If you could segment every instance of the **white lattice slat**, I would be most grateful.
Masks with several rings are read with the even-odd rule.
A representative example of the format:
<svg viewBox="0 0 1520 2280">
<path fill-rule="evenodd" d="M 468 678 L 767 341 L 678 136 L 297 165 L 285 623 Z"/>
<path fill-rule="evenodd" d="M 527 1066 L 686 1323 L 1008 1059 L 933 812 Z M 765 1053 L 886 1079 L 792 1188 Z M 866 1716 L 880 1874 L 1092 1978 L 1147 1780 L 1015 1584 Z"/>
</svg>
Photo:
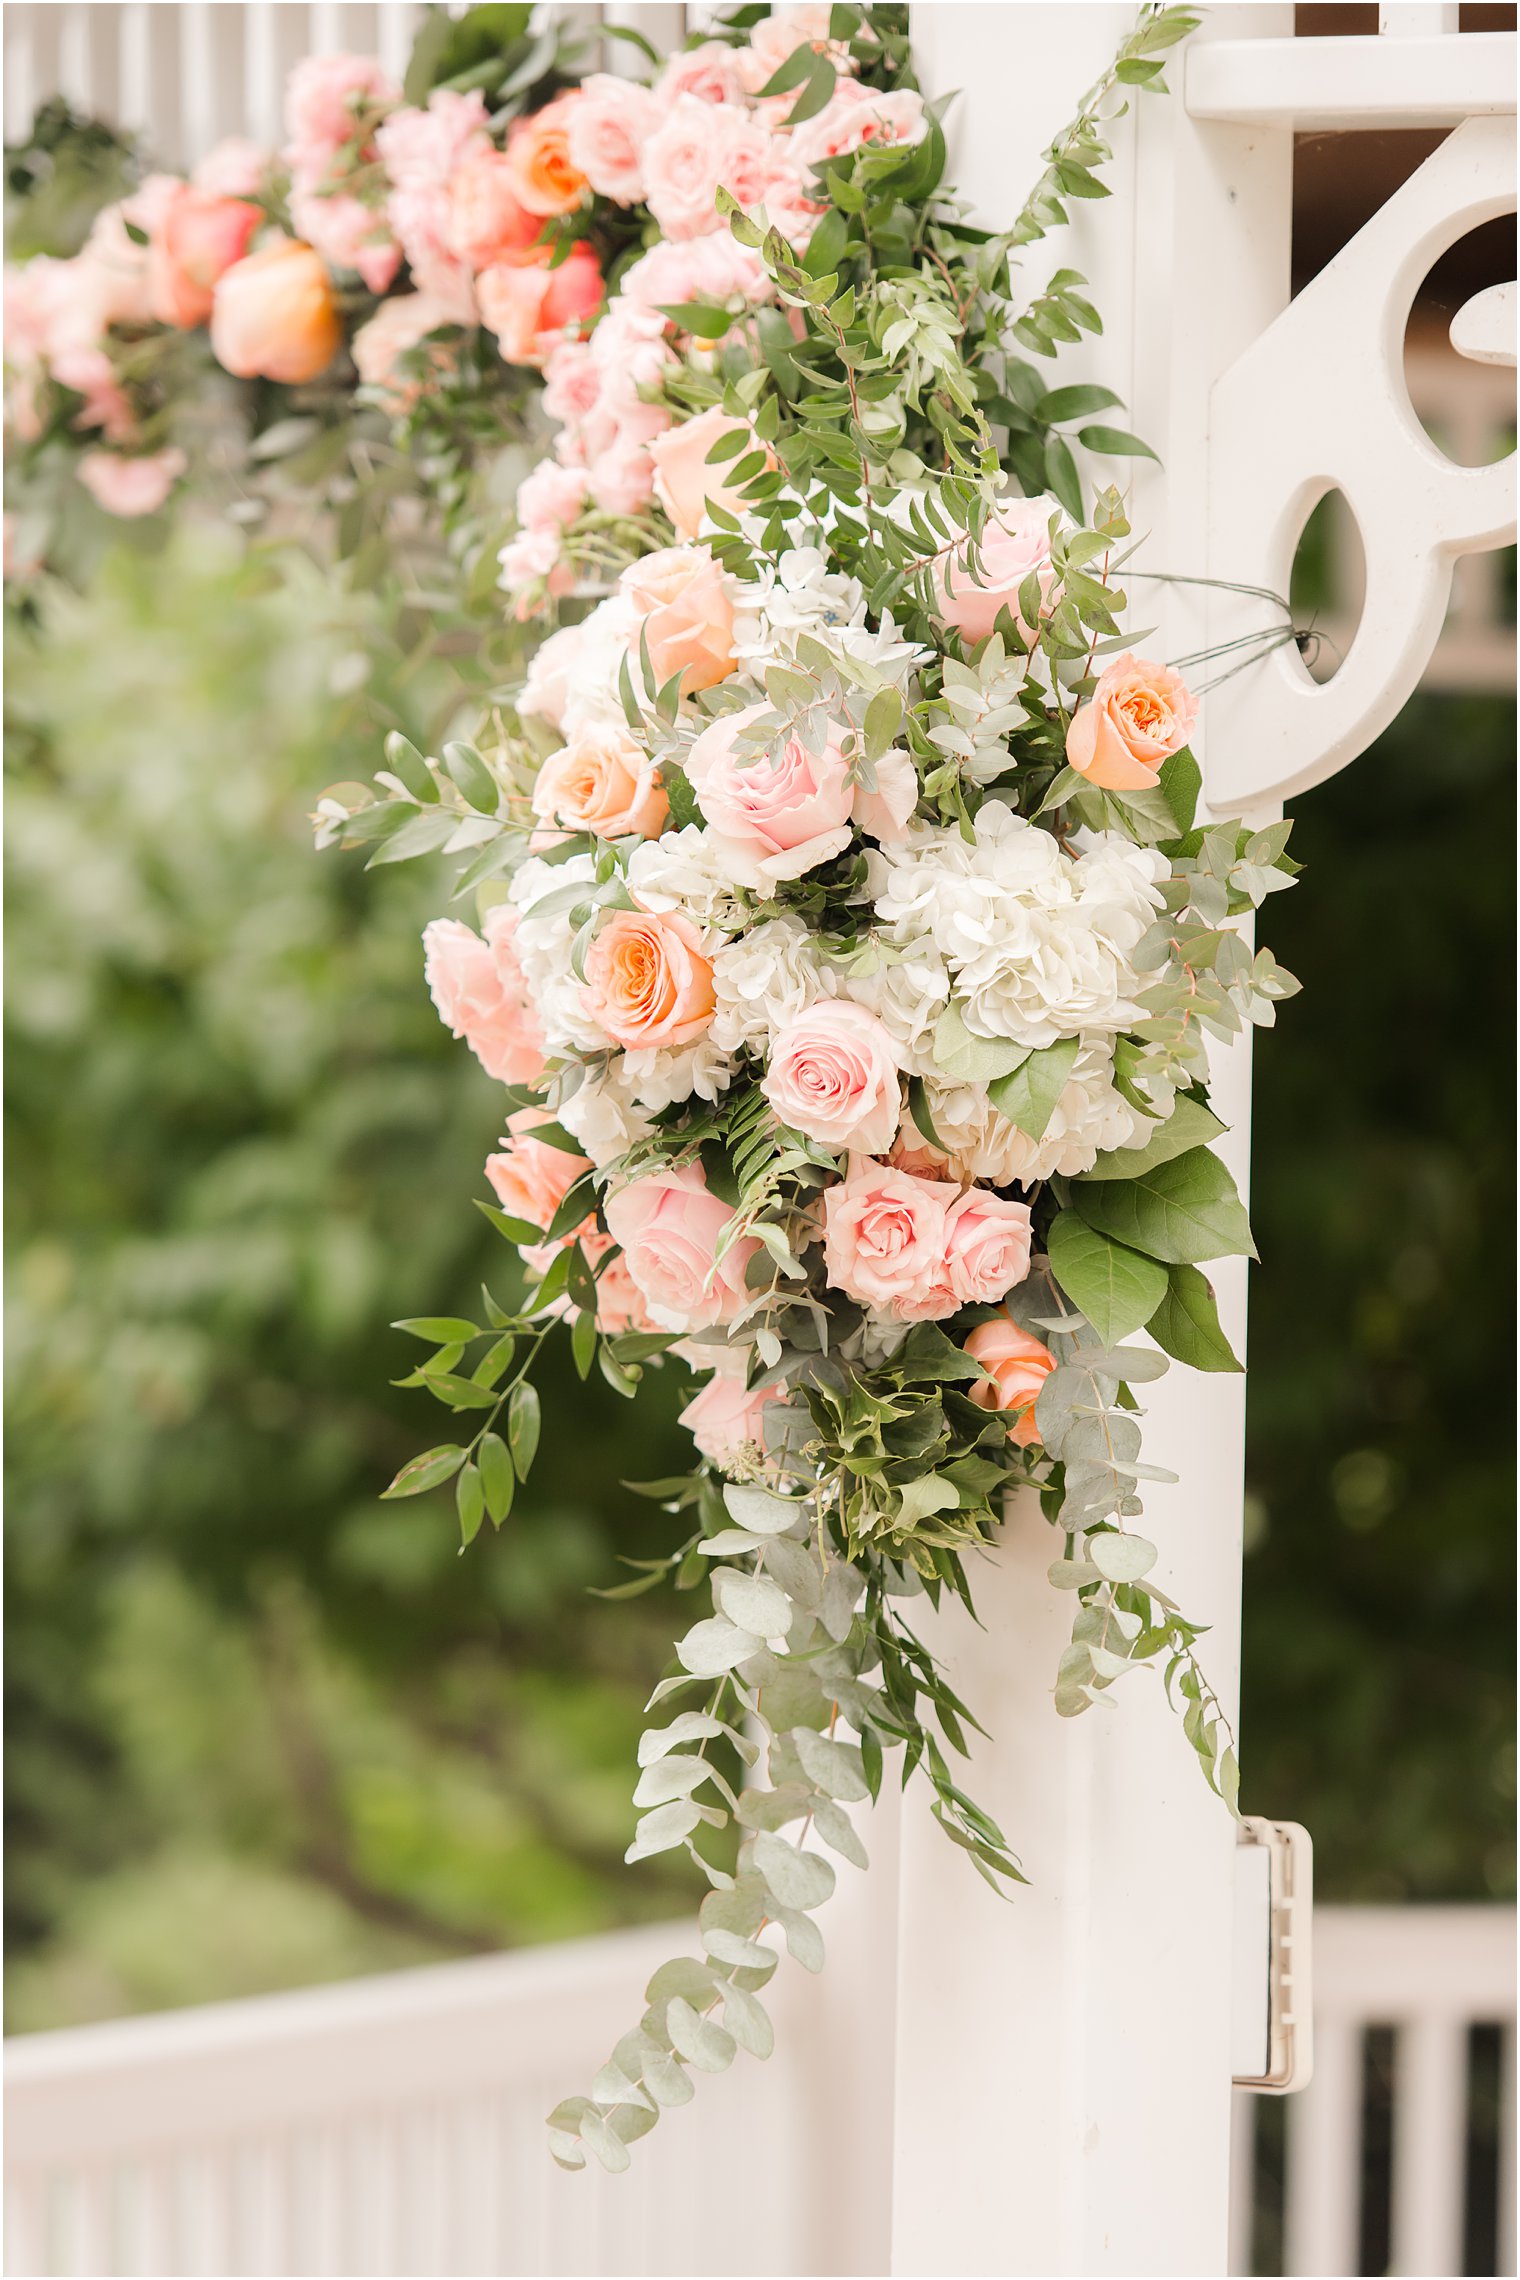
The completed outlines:
<svg viewBox="0 0 1520 2280">
<path fill-rule="evenodd" d="M 1285 2213 L 1284 2268 L 1288 2275 L 1349 2275 L 1358 2270 L 1358 2243 L 1362 2078 L 1362 2031 L 1358 2023 L 1317 2013 L 1315 2023 L 1315 2073 L 1308 2088 L 1294 2096 L 1289 2105 L 1287 2151 L 1291 2183 Z"/>
<path fill-rule="evenodd" d="M 1433 2013 L 1408 2020 L 1399 2028 L 1396 2042 L 1394 2176 L 1392 2204 L 1392 2273 L 1417 2276 L 1459 2275 L 1463 2270 L 1464 2163 L 1468 2096 L 1468 2028 L 1462 2014 Z"/>
</svg>

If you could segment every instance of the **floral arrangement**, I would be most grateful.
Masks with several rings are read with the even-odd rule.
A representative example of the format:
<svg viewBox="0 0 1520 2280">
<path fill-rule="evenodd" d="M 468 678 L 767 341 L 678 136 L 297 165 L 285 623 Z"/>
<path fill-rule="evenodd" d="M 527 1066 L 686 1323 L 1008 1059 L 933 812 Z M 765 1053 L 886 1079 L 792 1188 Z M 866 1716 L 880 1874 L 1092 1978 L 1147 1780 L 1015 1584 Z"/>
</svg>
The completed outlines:
<svg viewBox="0 0 1520 2280">
<path fill-rule="evenodd" d="M 317 805 L 318 842 L 371 847 L 371 862 L 455 854 L 465 910 L 427 928 L 425 974 L 441 1017 L 503 1088 L 503 1134 L 482 1204 L 523 1269 L 517 1299 L 399 1325 L 428 1349 L 410 1378 L 463 1421 L 386 1491 L 408 1497 L 452 1481 L 464 1544 L 506 1520 L 541 1433 L 532 1359 L 563 1326 L 579 1367 L 632 1398 L 651 1367 L 691 1371 L 692 1473 L 647 1485 L 682 1539 L 613 1595 L 673 1580 L 711 1595 L 652 1694 L 629 1861 L 683 1847 L 706 1878 L 700 1952 L 656 1973 L 644 2013 L 588 2088 L 549 2117 L 556 2159 L 615 2168 L 698 2074 L 772 2047 L 762 1992 L 785 1948 L 816 1971 L 834 1855 L 865 1865 L 849 1805 L 876 1796 L 894 1750 L 947 1835 L 998 1890 L 1023 1879 L 1010 1843 L 955 1778 L 975 1709 L 957 1699 L 915 1628 L 917 1602 L 963 1599 L 1014 1488 L 1038 1492 L 1074 1620 L 1053 1684 L 1057 1713 L 1077 1716 L 1132 1669 L 1159 1663 L 1209 1782 L 1234 1807 L 1234 1743 L 1196 1654 L 1199 1627 L 1150 1581 L 1138 1388 L 1169 1366 L 1235 1370 L 1204 1268 L 1253 1247 L 1209 1105 L 1208 1041 L 1271 1019 L 1295 984 L 1241 924 L 1294 874 L 1287 831 L 1198 818 L 1197 692 L 1123 630 L 1128 525 L 1118 488 L 1085 494 L 1081 465 L 1144 451 L 1101 386 L 1050 387 L 1041 362 L 1100 324 L 1073 270 L 1023 292 L 1017 256 L 1102 186 L 1106 126 L 1195 19 L 1147 5 L 1007 232 L 976 227 L 947 189 L 939 111 L 914 86 L 904 7 L 744 8 L 644 79 L 602 72 L 559 85 L 553 45 L 466 65 L 493 84 L 436 86 L 422 103 L 332 60 L 297 75 L 278 213 L 246 172 L 175 186 L 107 218 L 83 263 L 134 274 L 139 299 L 96 325 L 79 366 L 43 327 L 20 401 L 58 390 L 127 469 L 163 447 L 128 368 L 147 326 L 202 326 L 225 367 L 300 388 L 330 369 L 346 339 L 363 382 L 424 423 L 455 399 L 482 332 L 510 368 L 539 372 L 552 446 L 522 482 L 498 567 L 510 619 L 546 633 L 523 677 L 494 689 L 476 734 L 430 758 L 393 736 L 376 786 L 335 785 Z"/>
</svg>

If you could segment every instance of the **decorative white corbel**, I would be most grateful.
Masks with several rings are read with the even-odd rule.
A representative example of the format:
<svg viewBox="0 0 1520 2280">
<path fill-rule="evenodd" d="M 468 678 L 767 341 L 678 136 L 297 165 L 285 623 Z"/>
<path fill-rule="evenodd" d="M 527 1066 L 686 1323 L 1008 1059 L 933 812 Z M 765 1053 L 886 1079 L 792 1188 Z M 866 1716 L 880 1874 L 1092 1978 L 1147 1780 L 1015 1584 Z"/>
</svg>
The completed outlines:
<svg viewBox="0 0 1520 2280">
<path fill-rule="evenodd" d="M 1472 469 L 1452 463 L 1422 429 L 1403 376 L 1405 332 L 1414 297 L 1432 264 L 1470 229 L 1515 207 L 1515 122 L 1488 116 L 1461 125 L 1222 377 L 1213 391 L 1209 431 L 1210 575 L 1287 593 L 1295 551 L 1311 509 L 1331 489 L 1343 492 L 1360 531 L 1367 569 L 1362 618 L 1346 659 L 1328 682 L 1317 685 L 1290 644 L 1226 679 L 1208 698 L 1209 800 L 1217 811 L 1253 810 L 1307 790 L 1362 752 L 1398 712 L 1415 687 L 1441 633 L 1456 557 L 1515 538 L 1515 458 Z M 1462 311 L 1452 332 L 1460 352 L 1500 361 L 1504 306 L 1486 294 Z M 1231 598 L 1210 611 L 1216 641 L 1263 621 L 1262 605 Z"/>
</svg>

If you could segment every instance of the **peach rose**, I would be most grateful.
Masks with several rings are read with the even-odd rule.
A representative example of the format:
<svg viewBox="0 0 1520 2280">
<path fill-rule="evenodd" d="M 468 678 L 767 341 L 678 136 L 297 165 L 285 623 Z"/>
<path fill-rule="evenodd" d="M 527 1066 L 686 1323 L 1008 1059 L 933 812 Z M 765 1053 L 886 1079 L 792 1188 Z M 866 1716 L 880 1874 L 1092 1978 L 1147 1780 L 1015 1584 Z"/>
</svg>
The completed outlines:
<svg viewBox="0 0 1520 2280">
<path fill-rule="evenodd" d="M 694 694 L 731 676 L 736 664 L 733 648 L 733 609 L 718 562 L 706 547 L 684 546 L 661 550 L 641 558 L 621 574 L 618 589 L 629 598 L 647 640 L 651 664 L 658 686 L 680 671 L 682 696 Z M 637 630 L 632 649 L 637 660 L 639 644 Z"/>
<path fill-rule="evenodd" d="M 659 837 L 668 819 L 668 802 L 651 756 L 622 729 L 613 724 L 588 724 L 570 743 L 544 760 L 531 796 L 535 813 L 546 823 L 557 822 L 569 830 L 589 832 L 608 841 L 634 834 L 647 838 Z"/>
<path fill-rule="evenodd" d="M 503 360 L 513 364 L 542 365 L 572 327 L 580 330 L 604 297 L 604 284 L 598 258 L 590 246 L 579 242 L 559 265 L 552 268 L 549 248 L 535 249 L 508 262 L 498 262 L 483 271 L 476 282 L 480 319 L 496 337 Z"/>
<path fill-rule="evenodd" d="M 424 931 L 426 982 L 440 1016 L 453 1035 L 466 1041 L 489 1075 L 506 1084 L 532 1084 L 544 1067 L 544 1041 L 511 940 L 518 914 L 507 904 L 498 904 L 486 912 L 480 937 L 459 920 L 434 920 Z"/>
<path fill-rule="evenodd" d="M 709 1192 L 701 1168 L 692 1166 L 640 1178 L 607 1199 L 604 1215 L 613 1238 L 620 1244 L 632 1279 L 659 1327 L 688 1332 L 731 1321 L 747 1303 L 746 1270 L 760 1247 L 755 1237 L 732 1241 L 719 1261 L 716 1246 L 734 1217 L 729 1207 Z"/>
<path fill-rule="evenodd" d="M 1019 608 L 1019 589 L 1032 574 L 1038 579 L 1042 599 L 1048 600 L 1052 585 L 1049 523 L 1059 504 L 1047 495 L 1032 499 L 1005 499 L 995 506 L 986 523 L 979 546 L 980 573 L 973 572 L 969 539 L 938 563 L 932 575 L 938 615 L 970 644 L 980 643 L 991 634 L 999 610 L 1006 606 L 1024 641 L 1031 641 L 1033 629 L 1024 621 Z"/>
<path fill-rule="evenodd" d="M 679 1422 L 689 1430 L 701 1455 L 723 1468 L 758 1453 L 764 1461 L 764 1413 L 769 1404 L 786 1401 L 783 1387 L 776 1383 L 756 1392 L 745 1389 L 743 1378 L 716 1372 L 679 1414 Z"/>
<path fill-rule="evenodd" d="M 585 177 L 594 192 L 624 207 L 639 203 L 644 196 L 642 148 L 660 122 L 661 111 L 653 91 L 633 81 L 600 72 L 584 80 L 569 115 L 568 142 L 570 161 Z"/>
<path fill-rule="evenodd" d="M 987 1189 L 972 1187 L 952 1203 L 946 1219 L 946 1279 L 959 1304 L 990 1304 L 999 1300 L 1028 1274 L 1031 1244 L 1031 1215 L 1027 1205 L 998 1196 Z"/>
<path fill-rule="evenodd" d="M 155 320 L 184 330 L 204 324 L 212 313 L 215 285 L 222 275 L 245 255 L 249 241 L 263 219 L 260 208 L 246 199 L 217 195 L 184 182 L 168 198 L 150 240 L 148 268 L 149 303 Z"/>
<path fill-rule="evenodd" d="M 76 470 L 79 479 L 103 511 L 122 519 L 135 519 L 157 512 L 186 468 L 186 454 L 176 446 L 167 446 L 152 454 L 128 457 L 105 449 L 90 449 L 81 455 Z"/>
<path fill-rule="evenodd" d="M 503 1211 L 547 1232 L 562 1202 L 581 1174 L 592 1168 L 589 1159 L 533 1137 L 533 1127 L 549 1120 L 545 1111 L 529 1108 L 509 1117 L 501 1151 L 488 1157 L 485 1170 Z"/>
<path fill-rule="evenodd" d="M 532 246 L 540 233 L 541 218 L 521 205 L 515 191 L 511 160 L 487 146 L 468 151 L 449 182 L 447 236 L 448 248 L 477 272 L 513 258 Z"/>
<path fill-rule="evenodd" d="M 730 417 L 717 407 L 674 426 L 654 438 L 647 448 L 654 465 L 655 491 L 680 536 L 691 540 L 699 534 L 706 508 L 712 503 L 734 515 L 744 509 L 743 487 L 728 483 L 723 470 L 747 455 L 741 451 L 730 461 L 708 465 L 709 450 L 723 437 L 748 431 L 748 422 Z M 774 453 L 764 446 L 766 465 L 775 467 Z"/>
<path fill-rule="evenodd" d="M 588 188 L 587 179 L 572 160 L 568 135 L 579 97 L 572 91 L 558 97 L 538 113 L 515 123 L 509 132 L 506 157 L 517 202 L 530 213 L 543 218 L 569 213 L 582 202 Z"/>
<path fill-rule="evenodd" d="M 744 729 L 767 709 L 754 706 L 715 719 L 695 740 L 686 756 L 685 769 L 713 837 L 720 843 L 735 883 L 756 889 L 799 876 L 838 855 L 850 844 L 854 793 L 838 735 L 830 735 L 816 756 L 796 735 L 783 735 L 775 746 L 756 748 L 739 742 Z"/>
<path fill-rule="evenodd" d="M 980 1380 L 966 1389 L 972 1401 L 986 1409 L 1009 1413 L 1008 1438 L 1022 1448 L 1038 1444 L 1040 1438 L 1034 1417 L 1034 1406 L 1045 1379 L 1057 1365 L 1056 1358 L 1040 1341 L 1004 1316 L 977 1326 L 964 1341 L 965 1351 L 988 1371 L 990 1380 Z"/>
<path fill-rule="evenodd" d="M 707 1030 L 715 1007 L 712 965 L 702 953 L 700 930 L 684 913 L 616 910 L 602 924 L 586 957 L 584 999 L 588 1012 L 610 1038 L 627 1049 L 674 1048 L 690 1044 Z"/>
<path fill-rule="evenodd" d="M 1118 791 L 1147 789 L 1155 783 L 1162 762 L 1187 744 L 1198 715 L 1198 703 L 1178 673 L 1165 666 L 1127 653 L 1114 660 L 1101 675 L 1090 698 L 1076 711 L 1067 733 L 1066 754 L 1070 766 L 1100 788 Z"/>
<path fill-rule="evenodd" d="M 829 1283 L 865 1305 L 907 1320 L 953 1312 L 957 1302 L 943 1284 L 947 1208 L 950 1192 L 945 1183 L 917 1177 L 867 1158 L 854 1159 L 844 1181 L 824 1191 L 826 1275 Z"/>
<path fill-rule="evenodd" d="M 342 331 L 327 270 L 315 250 L 301 241 L 282 238 L 232 264 L 215 283 L 210 331 L 213 350 L 222 367 L 240 378 L 261 377 L 290 385 L 314 379 L 328 367 L 342 344 Z"/>
<path fill-rule="evenodd" d="M 872 1012 L 847 1000 L 822 1000 L 795 1018 L 776 1037 L 762 1090 L 781 1121 L 824 1146 L 869 1155 L 883 1153 L 894 1143 L 901 1107 L 900 1062 L 888 1030 Z"/>
</svg>

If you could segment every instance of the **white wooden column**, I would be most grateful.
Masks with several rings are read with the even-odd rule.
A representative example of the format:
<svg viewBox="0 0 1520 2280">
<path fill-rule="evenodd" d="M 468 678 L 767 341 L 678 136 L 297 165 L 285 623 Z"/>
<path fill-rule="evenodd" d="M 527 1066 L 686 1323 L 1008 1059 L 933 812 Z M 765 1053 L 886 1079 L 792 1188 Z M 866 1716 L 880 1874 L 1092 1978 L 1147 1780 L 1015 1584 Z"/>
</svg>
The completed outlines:
<svg viewBox="0 0 1520 2280">
<path fill-rule="evenodd" d="M 954 1684 L 991 1732 L 970 1765 L 966 1785 L 1004 1827 L 1032 1882 L 1006 1905 L 988 1893 L 925 1815 L 904 1814 L 901 1862 L 893 2270 L 913 2274 L 1221 2274 L 1227 2269 L 1230 2076 L 1228 2050 L 1233 1824 L 1206 1787 L 1155 1676 L 1137 1671 L 1077 1722 L 1056 1718 L 1051 1691 L 1072 1608 L 1045 1580 L 1062 1543 L 1030 1499 L 1013 1510 L 1000 1547 L 974 1579 L 982 1629 L 951 1611 L 933 1635 Z M 1130 423 L 1163 455 L 1165 473 L 1135 477 L 1132 516 L 1155 570 L 1206 571 L 1208 389 L 1288 299 L 1291 146 L 1285 130 L 1194 125 L 1180 104 L 1183 63 L 1172 58 L 1170 100 L 1141 95 L 1118 132 L 1111 201 L 1073 204 L 1074 225 L 1028 255 L 1030 283 L 1058 264 L 1084 272 L 1105 320 L 1104 338 L 1062 357 L 1056 379 L 1100 378 L 1127 397 Z M 941 0 L 915 14 L 915 46 L 929 88 L 967 90 L 953 117 L 951 178 L 990 224 L 1007 223 L 1041 169 L 1041 154 L 1135 18 L 1128 5 L 982 7 Z M 1157 1580 L 1212 1630 L 1203 1647 L 1211 1680 L 1229 1706 L 1237 1699 L 1243 1381 L 1174 1369 L 1147 1397 L 1147 1457 L 1181 1474 L 1180 1486 L 1148 1490 L 1146 1531 L 1163 1547 Z M 1136 584 L 1129 622 L 1158 628 L 1142 648 L 1165 658 L 1196 648 L 1209 616 L 1196 597 Z M 1245 1189 L 1249 1048 L 1221 1057 L 1216 1096 L 1235 1129 L 1224 1150 Z M 1218 12 L 1235 38 L 1291 31 L 1291 8 L 1238 5 Z M 1222 1316 L 1237 1351 L 1244 1346 L 1244 1272 L 1232 1265 L 1218 1274 Z"/>
</svg>

